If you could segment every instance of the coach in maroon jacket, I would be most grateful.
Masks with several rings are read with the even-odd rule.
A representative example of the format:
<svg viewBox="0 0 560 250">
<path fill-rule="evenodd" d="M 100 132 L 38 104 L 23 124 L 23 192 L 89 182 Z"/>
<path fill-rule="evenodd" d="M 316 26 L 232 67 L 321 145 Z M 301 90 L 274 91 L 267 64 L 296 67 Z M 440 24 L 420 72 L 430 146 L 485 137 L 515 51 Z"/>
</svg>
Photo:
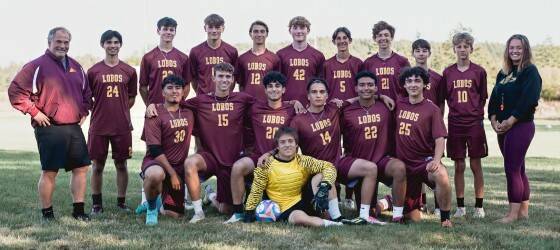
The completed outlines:
<svg viewBox="0 0 560 250">
<path fill-rule="evenodd" d="M 49 31 L 48 38 L 48 47 L 45 54 L 26 64 L 13 80 L 8 90 L 10 101 L 13 107 L 22 112 L 31 116 L 40 157 L 42 172 L 38 185 L 39 196 L 42 208 L 43 219 L 48 220 L 54 219 L 54 214 L 52 206 L 52 197 L 55 187 L 55 180 L 59 169 L 63 168 L 67 171 L 72 171 L 71 187 L 74 210 L 72 216 L 79 220 L 89 220 L 89 216 L 84 213 L 84 197 L 86 190 L 86 178 L 90 161 L 84 136 L 80 127 L 88 114 L 91 100 L 91 93 L 84 71 L 79 63 L 67 55 L 72 34 L 66 28 L 57 27 Z"/>
</svg>

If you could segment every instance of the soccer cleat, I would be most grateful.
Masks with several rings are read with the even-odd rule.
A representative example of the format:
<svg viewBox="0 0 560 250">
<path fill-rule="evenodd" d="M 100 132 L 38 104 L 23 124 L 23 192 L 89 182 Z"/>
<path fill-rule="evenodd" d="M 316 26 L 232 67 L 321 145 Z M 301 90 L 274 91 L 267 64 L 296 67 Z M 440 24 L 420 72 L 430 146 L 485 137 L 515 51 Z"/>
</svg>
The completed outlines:
<svg viewBox="0 0 560 250">
<path fill-rule="evenodd" d="M 117 208 L 120 212 L 124 212 L 127 213 L 131 211 L 131 209 L 124 203 L 120 204 L 117 204 Z"/>
<path fill-rule="evenodd" d="M 441 213 L 439 208 L 435 208 L 433 213 L 434 215 L 435 216 L 439 218 L 441 215 Z"/>
<path fill-rule="evenodd" d="M 158 223 L 158 209 L 152 209 L 154 210 L 148 209 L 146 215 L 146 220 L 145 224 L 150 226 L 157 225 Z"/>
<path fill-rule="evenodd" d="M 464 207 L 457 207 L 457 209 L 454 215 L 452 216 L 456 218 L 461 218 L 466 216 L 466 208 Z"/>
<path fill-rule="evenodd" d="M 204 219 L 205 219 L 205 215 L 204 213 L 200 213 L 200 214 L 195 213 L 189 222 L 189 223 L 193 223 L 193 224 L 198 222 Z"/>
<path fill-rule="evenodd" d="M 353 199 L 343 199 L 342 204 L 343 207 L 349 210 L 353 210 L 356 209 L 356 205 Z"/>
<path fill-rule="evenodd" d="M 90 221 L 90 219 L 89 215 L 85 214 L 86 213 L 82 213 L 76 214 L 72 213 L 73 218 L 80 221 L 84 221 L 85 222 Z"/>
<path fill-rule="evenodd" d="M 148 205 L 147 201 L 137 205 L 139 206 L 135 209 L 135 213 L 138 215 L 139 215 L 146 212 L 148 209 Z M 156 210 L 158 210 L 161 208 L 162 204 L 161 195 L 158 195 L 157 199 L 156 200 Z"/>
<path fill-rule="evenodd" d="M 103 207 L 100 205 L 93 205 L 91 210 L 91 214 L 92 216 L 96 216 L 102 214 L 103 212 Z"/>
<path fill-rule="evenodd" d="M 377 218 L 370 216 L 369 217 L 365 219 L 368 224 L 379 225 L 385 225 L 388 223 L 378 220 Z"/>
<path fill-rule="evenodd" d="M 215 192 L 210 185 L 206 185 L 204 188 L 204 196 L 202 200 L 202 202 L 204 205 L 208 205 L 209 204 L 216 198 L 216 194 Z"/>
<path fill-rule="evenodd" d="M 234 223 L 238 222 L 242 222 L 244 218 L 244 214 L 242 213 L 234 213 L 228 220 L 223 223 L 226 224 Z"/>
<path fill-rule="evenodd" d="M 480 208 L 475 208 L 475 210 L 473 214 L 473 218 L 475 218 L 480 219 L 485 218 L 485 212 L 483 208 L 482 207 Z"/>
<path fill-rule="evenodd" d="M 448 219 L 446 220 L 442 222 L 441 221 L 441 226 L 445 228 L 449 228 L 453 227 L 452 222 Z"/>
</svg>

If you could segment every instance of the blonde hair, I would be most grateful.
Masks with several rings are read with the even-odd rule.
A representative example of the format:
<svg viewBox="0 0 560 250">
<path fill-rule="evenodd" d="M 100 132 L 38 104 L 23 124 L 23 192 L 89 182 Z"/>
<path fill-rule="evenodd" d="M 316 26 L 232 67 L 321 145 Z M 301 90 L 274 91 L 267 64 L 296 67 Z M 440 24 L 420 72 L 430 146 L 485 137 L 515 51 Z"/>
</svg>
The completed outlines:
<svg viewBox="0 0 560 250">
<path fill-rule="evenodd" d="M 466 32 L 459 32 L 453 36 L 452 41 L 453 45 L 455 46 L 462 42 L 464 42 L 467 44 L 473 49 L 474 39 L 472 35 Z"/>
<path fill-rule="evenodd" d="M 523 53 L 519 64 L 517 67 L 518 72 L 522 70 L 527 66 L 532 64 L 532 54 L 530 45 L 529 41 L 525 35 L 519 34 L 514 34 L 507 40 L 504 52 L 504 59 L 502 69 L 502 73 L 507 74 L 511 73 L 514 67 L 513 61 L 511 59 L 509 55 L 509 47 L 512 40 L 516 39 L 521 41 Z"/>
</svg>

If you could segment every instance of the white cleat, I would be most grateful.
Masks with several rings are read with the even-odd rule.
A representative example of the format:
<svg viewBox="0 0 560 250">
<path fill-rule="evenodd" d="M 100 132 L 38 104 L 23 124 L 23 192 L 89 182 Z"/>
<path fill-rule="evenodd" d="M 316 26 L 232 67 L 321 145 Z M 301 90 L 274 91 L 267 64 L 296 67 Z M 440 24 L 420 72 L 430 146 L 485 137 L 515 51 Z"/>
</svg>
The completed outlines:
<svg viewBox="0 0 560 250">
<path fill-rule="evenodd" d="M 368 224 L 379 225 L 385 225 L 388 223 L 378 220 L 377 218 L 370 216 L 368 218 L 364 218 L 365 220 Z"/>
<path fill-rule="evenodd" d="M 202 220 L 205 219 L 205 215 L 204 213 L 200 213 L 200 214 L 195 213 L 189 222 L 190 223 L 197 223 Z"/>
<path fill-rule="evenodd" d="M 485 218 L 485 212 L 483 208 L 475 208 L 475 210 L 473 214 L 473 218 L 475 218 L 480 219 Z"/>
<path fill-rule="evenodd" d="M 224 222 L 224 224 L 228 224 L 232 223 L 241 222 L 243 221 L 243 214 L 238 214 L 234 213 L 228 220 Z"/>
<path fill-rule="evenodd" d="M 455 218 L 461 218 L 466 216 L 466 208 L 464 207 L 457 207 L 457 209 L 454 215 L 452 216 Z"/>
</svg>

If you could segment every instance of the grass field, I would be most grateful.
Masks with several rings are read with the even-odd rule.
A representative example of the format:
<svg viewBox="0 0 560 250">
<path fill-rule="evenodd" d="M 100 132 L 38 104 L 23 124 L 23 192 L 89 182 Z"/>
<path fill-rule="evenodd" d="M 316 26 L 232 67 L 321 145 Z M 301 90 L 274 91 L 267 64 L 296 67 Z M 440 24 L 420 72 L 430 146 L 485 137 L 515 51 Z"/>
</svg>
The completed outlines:
<svg viewBox="0 0 560 250">
<path fill-rule="evenodd" d="M 69 175 L 61 172 L 59 176 L 54 201 L 55 212 L 58 219 L 55 223 L 41 224 L 36 188 L 39 171 L 38 153 L 0 150 L 0 195 L 2 199 L 0 213 L 0 248 L 23 248 L 27 249 L 48 248 L 74 249 L 91 248 L 118 248 L 135 249 L 158 248 L 203 248 L 207 249 L 230 248 L 288 248 L 292 249 L 313 248 L 372 248 L 381 247 L 385 249 L 473 248 L 480 249 L 560 249 L 560 159 L 546 158 L 528 158 L 527 167 L 532 189 L 530 213 L 530 220 L 518 222 L 511 225 L 501 225 L 493 222 L 507 211 L 505 179 L 501 158 L 491 158 L 484 160 L 486 188 L 485 206 L 488 217 L 482 220 L 466 219 L 454 220 L 455 227 L 447 230 L 440 228 L 438 218 L 429 215 L 422 223 L 403 225 L 338 227 L 318 229 L 295 227 L 279 223 L 263 223 L 223 225 L 227 217 L 219 214 L 212 208 L 205 208 L 208 217 L 202 224 L 190 225 L 187 219 L 176 220 L 160 217 L 160 224 L 155 227 L 145 227 L 143 216 L 120 213 L 114 208 L 115 194 L 115 172 L 110 163 L 106 168 L 104 191 L 105 213 L 88 223 L 78 222 L 71 218 L 71 201 L 68 188 Z M 136 174 L 141 156 L 137 153 L 129 163 L 130 180 L 128 204 L 135 206 L 140 200 L 139 190 L 141 183 Z M 472 187 L 468 186 L 466 202 L 471 208 L 474 203 Z M 91 202 L 89 192 L 85 208 L 90 210 Z M 467 184 L 472 183 L 472 174 L 467 175 Z M 353 216 L 352 211 L 343 211 L 346 216 Z M 388 192 L 385 187 L 379 193 Z M 430 205 L 433 199 L 429 197 Z"/>
</svg>

